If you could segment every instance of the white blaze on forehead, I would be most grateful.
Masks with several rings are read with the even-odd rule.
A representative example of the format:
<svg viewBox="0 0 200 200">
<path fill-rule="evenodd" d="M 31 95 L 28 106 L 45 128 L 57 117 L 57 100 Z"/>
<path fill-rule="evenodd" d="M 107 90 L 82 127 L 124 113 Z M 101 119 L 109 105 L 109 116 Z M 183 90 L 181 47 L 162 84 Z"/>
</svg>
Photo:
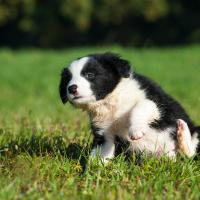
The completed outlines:
<svg viewBox="0 0 200 200">
<path fill-rule="evenodd" d="M 73 77 L 77 77 L 80 76 L 82 70 L 85 65 L 89 60 L 89 57 L 84 57 L 78 60 L 73 61 L 70 66 L 69 69 L 73 76 Z"/>
</svg>

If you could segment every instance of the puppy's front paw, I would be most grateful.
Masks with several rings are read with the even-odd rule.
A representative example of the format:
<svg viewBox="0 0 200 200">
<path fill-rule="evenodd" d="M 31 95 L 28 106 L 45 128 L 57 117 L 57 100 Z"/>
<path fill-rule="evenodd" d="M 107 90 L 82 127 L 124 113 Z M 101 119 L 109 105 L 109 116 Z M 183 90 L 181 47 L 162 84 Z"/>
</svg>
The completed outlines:
<svg viewBox="0 0 200 200">
<path fill-rule="evenodd" d="M 106 164 L 110 161 L 110 158 L 105 157 L 101 154 L 100 150 L 95 148 L 96 149 L 93 149 L 90 155 L 90 160 L 93 161 L 91 160 L 95 161 L 94 160 L 99 163 Z"/>
<path fill-rule="evenodd" d="M 144 131 L 141 130 L 143 129 L 139 130 L 130 129 L 129 132 L 129 138 L 132 140 L 137 140 L 141 139 L 144 135 Z"/>
<path fill-rule="evenodd" d="M 97 156 L 101 154 L 101 149 L 99 148 L 93 148 L 90 154 L 90 158 L 94 159 L 98 157 Z"/>
</svg>

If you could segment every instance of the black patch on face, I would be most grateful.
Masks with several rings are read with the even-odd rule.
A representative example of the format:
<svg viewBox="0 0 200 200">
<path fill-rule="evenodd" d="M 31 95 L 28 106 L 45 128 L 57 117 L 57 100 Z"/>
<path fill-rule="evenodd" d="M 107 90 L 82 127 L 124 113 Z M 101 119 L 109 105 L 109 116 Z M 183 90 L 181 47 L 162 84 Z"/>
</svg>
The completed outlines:
<svg viewBox="0 0 200 200">
<path fill-rule="evenodd" d="M 118 56 L 114 54 L 108 53 L 104 53 L 106 54 L 99 54 L 89 55 L 90 58 L 88 62 L 84 67 L 81 73 L 81 75 L 87 79 L 90 83 L 91 84 L 91 88 L 97 100 L 103 99 L 107 94 L 111 93 L 116 86 L 119 82 L 122 77 L 126 78 L 129 77 L 131 72 L 129 63 L 127 61 L 123 60 Z"/>
<path fill-rule="evenodd" d="M 117 73 L 120 77 L 127 78 L 129 77 L 131 72 L 131 68 L 129 63 L 128 61 L 123 59 L 118 55 L 113 53 L 107 52 L 108 53 L 98 54 L 89 55 L 92 57 L 103 66 L 108 69 L 108 68 L 113 70 L 113 71 L 117 72 Z"/>
<path fill-rule="evenodd" d="M 61 78 L 59 87 L 60 97 L 63 103 L 66 103 L 68 101 L 67 94 L 67 85 L 70 80 L 71 80 L 72 76 L 71 72 L 66 68 L 64 68 L 61 74 Z"/>
</svg>

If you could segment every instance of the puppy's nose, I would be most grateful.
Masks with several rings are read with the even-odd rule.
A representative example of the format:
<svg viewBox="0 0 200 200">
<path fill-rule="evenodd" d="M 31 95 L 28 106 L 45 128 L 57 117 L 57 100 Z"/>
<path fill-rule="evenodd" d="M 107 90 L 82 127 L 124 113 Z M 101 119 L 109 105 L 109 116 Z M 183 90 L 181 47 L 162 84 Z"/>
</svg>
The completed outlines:
<svg viewBox="0 0 200 200">
<path fill-rule="evenodd" d="M 77 85 L 73 84 L 75 85 L 72 85 L 68 87 L 68 91 L 70 94 L 74 94 L 77 93 Z"/>
</svg>

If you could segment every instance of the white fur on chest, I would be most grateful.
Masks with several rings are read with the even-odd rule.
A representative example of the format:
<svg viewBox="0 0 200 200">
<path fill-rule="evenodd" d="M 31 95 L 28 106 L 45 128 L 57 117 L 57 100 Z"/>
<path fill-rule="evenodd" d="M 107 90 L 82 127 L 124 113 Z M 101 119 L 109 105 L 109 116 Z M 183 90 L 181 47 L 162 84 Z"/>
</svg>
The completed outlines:
<svg viewBox="0 0 200 200">
<path fill-rule="evenodd" d="M 121 134 L 123 127 L 128 126 L 129 126 L 130 120 L 131 111 L 132 111 L 134 107 L 140 100 L 145 98 L 144 92 L 143 91 L 139 89 L 139 85 L 136 82 L 129 78 L 123 78 L 113 92 L 110 94 L 104 99 L 94 103 L 91 103 L 88 107 L 90 115 L 90 117 L 93 123 L 100 128 L 106 130 L 104 131 L 113 132 L 114 135 L 114 130 L 120 133 Z M 116 130 L 119 129 L 118 131 Z"/>
</svg>

